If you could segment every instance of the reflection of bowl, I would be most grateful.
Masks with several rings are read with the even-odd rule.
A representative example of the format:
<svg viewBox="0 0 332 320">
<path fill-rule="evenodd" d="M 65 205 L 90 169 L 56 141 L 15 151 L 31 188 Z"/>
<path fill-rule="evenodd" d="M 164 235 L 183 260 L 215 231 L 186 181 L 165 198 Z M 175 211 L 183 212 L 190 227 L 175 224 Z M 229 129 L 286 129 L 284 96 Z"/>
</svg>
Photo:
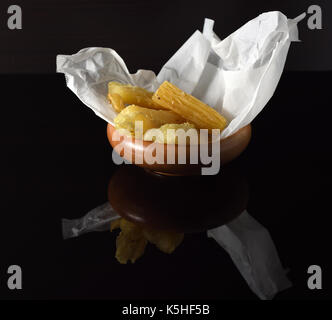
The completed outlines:
<svg viewBox="0 0 332 320">
<path fill-rule="evenodd" d="M 163 163 L 156 163 L 150 164 L 146 162 L 145 153 L 146 155 L 148 148 L 154 143 L 152 142 L 138 140 L 128 136 L 119 135 L 116 129 L 110 124 L 107 125 L 107 136 L 110 143 L 116 152 L 120 154 L 120 156 L 132 163 L 144 168 L 150 170 L 163 174 L 176 175 L 196 175 L 201 173 L 201 168 L 205 166 L 208 167 L 212 164 L 206 165 L 201 163 L 195 164 L 189 164 L 190 157 L 189 146 L 187 145 L 175 145 L 174 149 L 175 159 L 178 159 L 178 154 L 181 152 L 186 155 L 186 164 L 180 164 L 176 162 L 173 164 L 166 163 L 166 155 L 170 145 L 164 144 L 157 144 L 165 150 L 163 158 Z M 236 133 L 220 141 L 220 159 L 222 164 L 225 164 L 231 161 L 240 155 L 246 148 L 251 138 L 251 125 L 249 124 L 236 132 Z M 211 151 L 211 142 L 209 145 Z"/>
<path fill-rule="evenodd" d="M 108 188 L 108 199 L 113 209 L 122 217 L 139 225 L 157 230 L 164 230 L 188 233 L 195 232 L 202 232 L 228 223 L 240 215 L 247 206 L 249 195 L 249 189 L 245 178 L 232 163 L 223 168 L 219 174 L 214 176 L 167 176 L 157 175 L 132 165 L 122 165 L 111 177 Z"/>
</svg>

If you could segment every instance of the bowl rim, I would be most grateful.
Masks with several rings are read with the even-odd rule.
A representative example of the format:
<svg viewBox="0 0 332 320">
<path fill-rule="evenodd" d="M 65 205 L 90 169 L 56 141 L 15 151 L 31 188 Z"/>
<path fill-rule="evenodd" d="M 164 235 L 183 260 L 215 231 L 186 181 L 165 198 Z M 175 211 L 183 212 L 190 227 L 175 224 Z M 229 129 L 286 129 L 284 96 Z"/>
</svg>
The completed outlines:
<svg viewBox="0 0 332 320">
<path fill-rule="evenodd" d="M 175 144 L 171 143 L 171 144 L 152 141 L 147 141 L 142 139 L 138 139 L 134 136 L 130 136 L 122 134 L 120 134 L 120 138 L 124 138 L 125 140 L 130 141 L 134 144 L 136 145 L 137 144 L 142 145 L 142 143 L 144 147 L 146 147 L 152 144 L 164 145 L 165 148 L 169 145 L 173 145 L 183 147 L 189 147 L 192 145 L 198 145 L 196 146 L 205 145 L 210 145 L 213 143 L 222 142 L 226 141 L 241 131 L 249 130 L 248 134 L 249 136 L 249 140 L 250 142 L 252 132 L 252 128 L 251 123 L 250 123 L 245 126 L 239 129 L 231 135 L 227 137 L 223 138 L 218 137 L 220 138 L 218 140 L 212 141 L 207 142 L 209 143 L 187 144 Z M 112 124 L 108 122 L 107 125 L 107 135 L 110 141 L 113 141 L 112 137 L 113 137 L 114 132 L 119 132 L 119 130 Z M 110 131 L 114 131 L 112 133 L 112 135 Z"/>
</svg>

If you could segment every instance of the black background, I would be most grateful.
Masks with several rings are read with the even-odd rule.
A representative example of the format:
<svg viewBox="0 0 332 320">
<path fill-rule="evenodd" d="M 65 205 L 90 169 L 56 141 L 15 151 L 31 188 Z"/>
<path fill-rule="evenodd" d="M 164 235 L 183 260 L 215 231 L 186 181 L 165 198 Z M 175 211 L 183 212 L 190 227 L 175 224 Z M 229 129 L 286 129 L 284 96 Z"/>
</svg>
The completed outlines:
<svg viewBox="0 0 332 320">
<path fill-rule="evenodd" d="M 2 73 L 26 73 L 28 74 L 0 74 L 2 123 L 0 135 L 1 155 L 1 223 L 0 298 L 18 299 L 77 298 L 146 299 L 160 298 L 256 299 L 226 253 L 203 234 L 188 235 L 182 245 L 170 256 L 161 253 L 152 247 L 133 265 L 122 266 L 115 261 L 115 235 L 108 233 L 93 233 L 74 239 L 63 241 L 61 233 L 61 218 L 78 218 L 107 200 L 106 190 L 109 180 L 117 168 L 111 161 L 112 152 L 106 137 L 106 123 L 97 117 L 76 98 L 65 86 L 63 75 L 54 74 L 56 53 L 72 53 L 86 46 L 106 46 L 115 48 L 128 63 L 129 69 L 145 68 L 157 70 L 196 28 L 201 28 L 205 16 L 216 19 L 216 33 L 225 36 L 262 11 L 281 8 L 290 17 L 296 16 L 307 8 L 307 2 L 273 2 L 254 1 L 249 5 L 242 1 L 222 2 L 209 9 L 206 2 L 188 7 L 179 2 L 158 3 L 147 1 L 115 1 L 106 6 L 106 2 L 70 1 L 33 1 L 23 5 L 23 30 L 11 32 L 2 27 L 0 37 L 5 46 L 0 48 Z M 330 192 L 331 188 L 330 123 L 331 93 L 330 86 L 331 72 L 286 71 L 282 76 L 275 95 L 253 123 L 253 137 L 249 147 L 234 163 L 246 178 L 250 187 L 249 213 L 269 230 L 284 266 L 289 269 L 293 287 L 277 295 L 276 299 L 328 299 L 332 294 L 330 243 Z M 323 7 L 323 31 L 309 31 L 303 28 L 303 43 L 292 45 L 286 69 L 309 70 L 330 68 L 328 35 L 326 2 L 315 1 Z M 23 291 L 9 291 L 6 285 L 8 266 L 13 264 L 23 266 Z M 313 292 L 307 288 L 307 268 L 313 264 L 321 265 L 323 272 L 323 290 Z M 152 24 L 150 31 L 143 33 Z"/>
<path fill-rule="evenodd" d="M 13 2 L 6 0 L 0 3 L 0 73 L 55 73 L 55 55 L 60 54 L 73 54 L 83 48 L 92 46 L 109 47 L 115 49 L 126 62 L 130 71 L 135 73 L 137 69 L 150 69 L 157 72 L 170 57 L 196 29 L 202 30 L 205 16 L 215 20 L 215 32 L 222 39 L 262 12 L 276 10 L 283 12 L 289 18 L 295 18 L 303 12 L 307 12 L 309 6 L 315 4 L 321 6 L 323 28 L 319 30 L 309 30 L 306 19 L 299 24 L 301 42 L 292 44 L 286 66 L 289 70 L 332 70 L 332 51 L 331 40 L 332 2 L 327 0 L 275 0 L 265 1 L 261 0 L 203 1 L 163 1 L 143 0 L 139 1 L 127 0 L 30 0 Z M 10 4 L 21 5 L 23 13 L 23 30 L 9 30 L 7 26 L 7 9 Z"/>
</svg>

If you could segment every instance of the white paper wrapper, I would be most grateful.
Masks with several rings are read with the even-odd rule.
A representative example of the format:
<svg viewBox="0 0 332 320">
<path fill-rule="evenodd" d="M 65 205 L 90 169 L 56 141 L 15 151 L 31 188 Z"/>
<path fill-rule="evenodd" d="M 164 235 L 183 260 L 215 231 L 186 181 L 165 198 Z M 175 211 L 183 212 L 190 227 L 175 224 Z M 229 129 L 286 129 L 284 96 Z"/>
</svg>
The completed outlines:
<svg viewBox="0 0 332 320">
<path fill-rule="evenodd" d="M 305 13 L 295 19 L 288 19 L 280 12 L 275 11 L 262 14 L 247 23 L 225 39 L 220 41 L 213 31 L 214 20 L 205 19 L 203 33 L 196 31 L 162 68 L 157 77 L 152 71 L 140 70 L 135 74 L 130 74 L 123 60 L 113 49 L 101 48 L 86 48 L 73 55 L 57 55 L 57 71 L 65 74 L 68 87 L 78 96 L 80 100 L 102 118 L 112 124 L 117 113 L 112 108 L 107 99 L 107 85 L 109 81 L 116 81 L 142 87 L 152 91 L 156 90 L 163 81 L 167 80 L 211 106 L 224 115 L 231 122 L 221 135 L 223 139 L 251 122 L 262 109 L 273 95 L 283 70 L 290 43 L 298 40 L 297 22 L 304 18 Z"/>
</svg>

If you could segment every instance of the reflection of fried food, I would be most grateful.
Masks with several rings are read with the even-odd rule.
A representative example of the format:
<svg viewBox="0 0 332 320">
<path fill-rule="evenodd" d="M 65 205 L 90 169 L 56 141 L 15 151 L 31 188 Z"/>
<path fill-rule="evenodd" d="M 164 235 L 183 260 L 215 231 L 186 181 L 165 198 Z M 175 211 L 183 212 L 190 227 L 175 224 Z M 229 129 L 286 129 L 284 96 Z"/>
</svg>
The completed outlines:
<svg viewBox="0 0 332 320">
<path fill-rule="evenodd" d="M 215 110 L 191 95 L 184 92 L 172 84 L 167 81 L 165 81 L 158 89 L 154 94 L 152 98 L 154 101 L 167 109 L 172 111 L 178 114 L 185 119 L 190 122 L 194 124 L 197 128 L 202 129 L 214 129 L 214 128 L 222 130 L 226 127 L 227 123 L 226 119 Z"/>
<path fill-rule="evenodd" d="M 121 218 L 117 218 L 119 219 L 113 220 L 111 222 L 110 231 L 112 232 L 114 230 L 120 228 L 120 224 Z"/>
<path fill-rule="evenodd" d="M 148 91 L 143 88 L 138 87 L 129 85 L 125 85 L 114 81 L 113 82 L 109 82 L 108 87 L 108 96 L 111 101 L 113 95 L 118 95 L 122 100 L 124 104 L 135 104 L 143 107 L 155 109 L 159 110 L 160 109 L 165 109 L 165 108 L 154 102 L 152 98 L 153 93 Z M 115 110 L 119 112 L 121 111 Z"/>
<path fill-rule="evenodd" d="M 133 263 L 139 258 L 143 255 L 147 242 L 147 241 L 142 235 L 142 237 L 135 240 L 132 239 L 130 234 L 127 234 L 121 231 L 116 240 L 116 259 L 122 264 L 126 264 L 130 259 L 131 263 Z"/>
<path fill-rule="evenodd" d="M 196 131 L 192 133 L 197 135 L 198 137 L 198 133 L 194 125 L 187 122 L 186 123 L 178 124 L 167 124 L 163 125 L 158 129 L 160 130 L 148 130 L 144 135 L 144 140 L 147 141 L 154 141 L 160 143 L 174 144 L 178 144 L 178 137 L 176 133 L 177 130 L 182 129 L 184 134 L 185 133 L 191 129 Z M 184 143 L 189 142 L 187 138 L 184 142 Z"/>
<path fill-rule="evenodd" d="M 156 245 L 158 249 L 166 253 L 172 253 L 183 240 L 184 236 L 183 234 L 145 229 L 133 223 L 122 218 L 120 218 L 111 222 L 111 231 L 120 228 L 121 230 L 116 240 L 116 252 L 115 257 L 121 264 L 125 264 L 129 261 L 134 262 L 143 255 L 148 241 Z"/>
<path fill-rule="evenodd" d="M 111 231 L 120 227 L 121 231 L 116 240 L 116 259 L 122 264 L 126 264 L 129 260 L 133 263 L 140 257 L 143 255 L 147 241 L 144 236 L 141 228 L 131 222 L 121 218 L 111 222 Z"/>
<path fill-rule="evenodd" d="M 169 254 L 173 252 L 181 243 L 183 241 L 184 235 L 183 233 L 178 233 L 164 232 L 148 229 L 144 229 L 143 233 L 146 239 L 151 243 L 155 244 L 159 250 Z"/>
<path fill-rule="evenodd" d="M 135 135 L 136 138 L 143 138 L 137 127 L 135 132 L 135 121 L 142 121 L 143 125 L 143 134 L 148 130 L 152 128 L 158 128 L 163 125 L 167 123 L 181 123 L 185 120 L 179 116 L 171 111 L 161 110 L 155 110 L 141 107 L 135 105 L 131 105 L 122 110 L 117 116 L 114 120 L 115 125 L 116 129 L 123 129 L 127 130 L 130 134 Z"/>
<path fill-rule="evenodd" d="M 122 232 L 130 237 L 130 239 L 135 240 L 139 240 L 143 235 L 142 230 L 140 227 L 133 223 L 127 220 L 123 219 L 121 219 L 120 222 L 120 228 Z"/>
</svg>

